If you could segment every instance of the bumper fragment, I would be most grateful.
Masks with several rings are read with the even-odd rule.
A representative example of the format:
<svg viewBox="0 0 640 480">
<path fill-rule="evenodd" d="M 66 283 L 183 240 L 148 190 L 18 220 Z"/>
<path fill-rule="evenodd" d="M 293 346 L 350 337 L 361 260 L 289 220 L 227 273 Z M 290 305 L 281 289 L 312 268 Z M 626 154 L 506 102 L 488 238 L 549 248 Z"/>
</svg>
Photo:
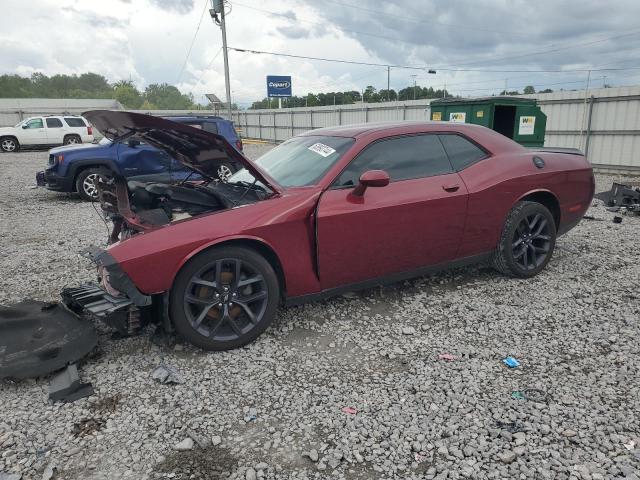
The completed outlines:
<svg viewBox="0 0 640 480">
<path fill-rule="evenodd" d="M 140 318 L 139 311 L 131 299 L 124 296 L 116 297 L 111 295 L 95 284 L 85 284 L 78 287 L 62 289 L 61 295 L 63 303 L 75 313 L 81 316 L 88 316 L 101 321 L 114 328 L 123 335 L 131 335 L 140 325 Z"/>
<path fill-rule="evenodd" d="M 105 269 L 108 275 L 109 286 L 127 296 L 135 306 L 142 307 L 151 305 L 152 301 L 151 296 L 141 293 L 126 273 L 114 258 L 107 251 L 92 245 L 86 249 L 83 253 L 86 257 L 93 261 L 97 266 Z"/>
</svg>

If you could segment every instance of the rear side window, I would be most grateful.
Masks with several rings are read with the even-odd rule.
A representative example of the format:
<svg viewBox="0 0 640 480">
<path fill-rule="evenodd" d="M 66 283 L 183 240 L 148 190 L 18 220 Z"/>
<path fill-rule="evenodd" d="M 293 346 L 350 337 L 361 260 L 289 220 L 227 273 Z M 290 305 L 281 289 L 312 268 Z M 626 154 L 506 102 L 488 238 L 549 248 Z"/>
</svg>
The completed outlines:
<svg viewBox="0 0 640 480">
<path fill-rule="evenodd" d="M 46 124 L 48 128 L 62 128 L 63 126 L 62 122 L 60 119 L 56 118 L 46 118 Z"/>
<path fill-rule="evenodd" d="M 207 131 L 208 132 L 217 134 L 218 132 L 218 128 L 216 123 L 214 122 L 203 122 L 202 126 L 203 130 Z"/>
<path fill-rule="evenodd" d="M 467 139 L 460 135 L 450 134 L 443 134 L 439 136 L 449 157 L 455 171 L 460 171 L 466 168 L 487 156 L 487 152 L 482 149 Z"/>
<path fill-rule="evenodd" d="M 65 122 L 66 122 L 69 127 L 86 127 L 86 123 L 85 125 L 83 118 L 71 117 L 64 117 Z"/>
<path fill-rule="evenodd" d="M 369 146 L 354 159 L 338 178 L 335 186 L 351 186 L 357 184 L 362 173 L 369 170 L 384 170 L 389 174 L 391 181 L 395 181 L 435 176 L 453 172 L 452 168 L 442 145 L 437 136 L 431 134 L 399 137 L 379 141 Z"/>
</svg>

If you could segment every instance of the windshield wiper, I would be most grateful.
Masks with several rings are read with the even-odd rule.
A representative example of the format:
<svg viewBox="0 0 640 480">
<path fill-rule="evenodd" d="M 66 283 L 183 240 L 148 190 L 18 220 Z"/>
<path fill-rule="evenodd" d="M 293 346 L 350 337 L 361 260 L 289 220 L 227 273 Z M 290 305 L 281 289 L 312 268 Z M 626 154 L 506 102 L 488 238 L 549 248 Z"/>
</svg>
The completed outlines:
<svg viewBox="0 0 640 480">
<path fill-rule="evenodd" d="M 256 178 L 253 182 L 249 182 L 242 180 L 238 180 L 231 182 L 225 182 L 231 185 L 239 185 L 244 187 L 248 189 L 259 190 L 266 192 L 268 192 L 266 188 L 262 186 L 257 184 L 257 180 Z"/>
</svg>

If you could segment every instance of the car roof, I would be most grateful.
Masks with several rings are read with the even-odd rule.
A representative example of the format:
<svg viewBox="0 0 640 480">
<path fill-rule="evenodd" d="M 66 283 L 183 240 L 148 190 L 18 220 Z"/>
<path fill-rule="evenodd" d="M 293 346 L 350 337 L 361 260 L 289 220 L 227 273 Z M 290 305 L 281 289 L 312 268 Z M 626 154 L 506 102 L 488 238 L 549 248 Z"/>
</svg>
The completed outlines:
<svg viewBox="0 0 640 480">
<path fill-rule="evenodd" d="M 384 122 L 377 122 L 336 126 L 316 129 L 305 132 L 300 136 L 310 136 L 319 135 L 349 137 L 356 138 L 360 136 L 388 131 L 392 130 L 394 134 L 402 133 L 403 129 L 407 133 L 450 130 L 460 132 L 470 129 L 484 128 L 477 125 L 436 121 L 386 121 Z"/>
</svg>

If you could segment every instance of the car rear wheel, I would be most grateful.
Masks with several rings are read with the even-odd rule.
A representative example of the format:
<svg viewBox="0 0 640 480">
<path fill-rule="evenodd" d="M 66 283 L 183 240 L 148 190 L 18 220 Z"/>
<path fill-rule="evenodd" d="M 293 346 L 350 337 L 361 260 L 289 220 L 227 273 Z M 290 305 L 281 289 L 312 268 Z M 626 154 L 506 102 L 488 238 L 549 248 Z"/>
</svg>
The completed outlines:
<svg viewBox="0 0 640 480">
<path fill-rule="evenodd" d="M 533 277 L 543 270 L 551 258 L 556 243 L 556 228 L 554 218 L 548 209 L 543 205 L 535 202 L 523 201 L 515 205 L 510 212 L 504 225 L 499 245 L 494 255 L 494 265 L 497 270 L 507 275 L 523 278 Z"/>
<path fill-rule="evenodd" d="M 18 140 L 12 137 L 2 137 L 0 140 L 0 149 L 4 152 L 10 153 L 13 152 L 18 151 L 20 146 Z"/>
<path fill-rule="evenodd" d="M 83 143 L 79 135 L 68 135 L 64 137 L 63 142 L 64 145 L 71 145 Z"/>
<path fill-rule="evenodd" d="M 259 336 L 273 321 L 278 307 L 280 292 L 278 280 L 273 268 L 266 259 L 253 250 L 236 247 L 223 247 L 207 251 L 188 262 L 177 276 L 170 294 L 170 314 L 176 330 L 190 343 L 206 350 L 216 351 L 233 349 L 246 345 Z"/>
<path fill-rule="evenodd" d="M 89 201 L 98 201 L 97 181 L 100 176 L 100 170 L 96 169 L 86 169 L 79 173 L 76 179 L 76 190 L 82 199 Z"/>
<path fill-rule="evenodd" d="M 220 165 L 217 170 L 217 175 L 220 181 L 225 182 L 234 174 L 236 170 L 232 164 L 224 162 Z"/>
</svg>

